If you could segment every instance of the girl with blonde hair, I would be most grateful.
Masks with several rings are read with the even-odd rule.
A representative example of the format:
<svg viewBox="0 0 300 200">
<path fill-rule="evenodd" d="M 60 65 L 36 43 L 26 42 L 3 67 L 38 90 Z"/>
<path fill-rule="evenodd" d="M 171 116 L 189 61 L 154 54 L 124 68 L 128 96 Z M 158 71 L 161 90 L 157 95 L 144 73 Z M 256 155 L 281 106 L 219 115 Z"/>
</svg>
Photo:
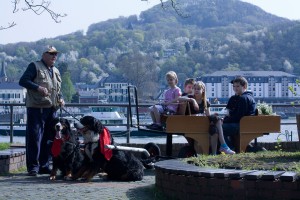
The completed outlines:
<svg viewBox="0 0 300 200">
<path fill-rule="evenodd" d="M 191 103 L 192 104 L 190 110 L 191 110 L 191 114 L 199 115 L 204 115 L 208 117 L 209 117 L 211 123 L 215 124 L 216 129 L 212 129 L 210 130 L 212 154 L 215 155 L 217 150 L 218 138 L 221 145 L 219 151 L 224 153 L 227 154 L 235 154 L 235 152 L 230 149 L 226 143 L 224 139 L 222 126 L 222 122 L 221 118 L 216 115 L 211 115 L 210 110 L 210 103 L 207 99 L 206 97 L 206 93 L 205 84 L 201 81 L 197 81 L 194 85 L 194 94 L 188 96 L 187 101 Z M 188 140 L 190 144 L 190 139 L 188 139 Z"/>
<path fill-rule="evenodd" d="M 170 114 L 174 114 L 177 112 L 178 106 L 178 100 L 181 95 L 181 89 L 177 86 L 178 80 L 177 75 L 174 71 L 170 71 L 168 72 L 167 72 L 165 77 L 169 87 L 169 89 L 165 91 L 164 96 L 164 102 L 161 103 L 150 107 L 150 114 L 153 122 L 151 125 L 147 126 L 147 128 L 155 130 L 162 130 L 161 119 L 160 115 L 163 113 Z"/>
</svg>

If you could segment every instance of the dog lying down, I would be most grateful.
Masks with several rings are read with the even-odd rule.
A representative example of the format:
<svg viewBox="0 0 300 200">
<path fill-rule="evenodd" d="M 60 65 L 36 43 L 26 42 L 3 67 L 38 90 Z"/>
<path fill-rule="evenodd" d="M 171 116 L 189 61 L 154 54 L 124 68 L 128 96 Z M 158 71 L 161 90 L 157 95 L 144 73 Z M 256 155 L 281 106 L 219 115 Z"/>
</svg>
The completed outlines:
<svg viewBox="0 0 300 200">
<path fill-rule="evenodd" d="M 113 150 L 104 148 L 105 145 L 113 145 L 115 144 L 112 136 L 109 131 L 106 127 L 102 125 L 101 121 L 91 116 L 85 116 L 80 119 L 80 123 L 76 123 L 75 127 L 82 135 L 84 144 L 85 160 L 81 168 L 78 173 L 73 176 L 74 179 L 83 178 L 89 180 L 101 170 L 102 170 L 106 173 L 108 178 L 112 180 L 131 181 L 135 181 L 142 180 L 144 173 L 144 169 L 143 165 L 131 152 L 118 150 Z"/>
</svg>

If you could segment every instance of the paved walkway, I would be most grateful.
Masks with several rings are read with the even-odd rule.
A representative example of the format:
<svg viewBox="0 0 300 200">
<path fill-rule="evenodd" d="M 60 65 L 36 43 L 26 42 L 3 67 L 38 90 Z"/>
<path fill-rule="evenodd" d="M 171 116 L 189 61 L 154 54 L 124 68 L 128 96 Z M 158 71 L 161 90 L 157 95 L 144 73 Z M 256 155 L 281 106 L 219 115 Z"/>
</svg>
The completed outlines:
<svg viewBox="0 0 300 200">
<path fill-rule="evenodd" d="M 99 177 L 94 177 L 91 182 L 73 181 L 65 181 L 60 179 L 55 181 L 48 180 L 49 176 L 47 175 L 40 175 L 37 177 L 32 177 L 26 176 L 26 173 L 15 174 L 14 176 L 0 176 L 0 200 L 7 200 L 11 199 L 16 200 L 26 200 L 41 199 L 46 200 L 91 199 L 116 200 L 145 200 L 164 199 L 161 193 L 158 193 L 155 187 L 155 181 L 154 170 L 145 170 L 144 180 L 135 182 L 125 182 L 109 181 Z"/>
</svg>

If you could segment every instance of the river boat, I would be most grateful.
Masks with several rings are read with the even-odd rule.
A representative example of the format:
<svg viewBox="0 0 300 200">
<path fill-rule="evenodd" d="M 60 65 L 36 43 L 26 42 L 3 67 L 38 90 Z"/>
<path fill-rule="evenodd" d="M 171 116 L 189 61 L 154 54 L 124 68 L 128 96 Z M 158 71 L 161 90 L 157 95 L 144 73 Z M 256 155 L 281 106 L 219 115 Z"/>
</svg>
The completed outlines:
<svg viewBox="0 0 300 200">
<path fill-rule="evenodd" d="M 132 116 L 132 124 L 127 118 L 124 113 L 120 112 L 113 108 L 107 107 L 91 107 L 89 112 L 84 113 L 83 115 L 71 116 L 64 116 L 64 118 L 68 119 L 72 127 L 74 127 L 74 123 L 78 122 L 81 117 L 87 115 L 92 116 L 96 118 L 101 120 L 101 121 L 110 131 L 114 136 L 126 136 L 130 129 L 130 136 L 162 136 L 162 134 L 154 134 L 147 131 L 140 130 L 136 128 L 137 120 L 136 116 Z M 25 136 L 26 132 L 26 124 L 22 124 L 18 125 L 13 125 L 13 136 Z M 7 122 L 5 125 L 0 125 L 0 135 L 10 136 L 10 127 Z M 144 119 L 140 119 L 140 123 L 144 123 L 146 124 L 151 122 L 151 120 L 146 118 Z"/>
<path fill-rule="evenodd" d="M 14 125 L 13 128 L 13 135 L 16 136 L 25 136 L 26 132 L 26 124 L 22 125 Z M 7 136 L 11 135 L 10 134 L 10 125 L 0 125 L 0 135 Z"/>
<path fill-rule="evenodd" d="M 227 115 L 227 109 L 224 107 L 210 107 L 210 113 L 213 114 L 218 114 L 219 116 L 223 116 Z"/>
</svg>

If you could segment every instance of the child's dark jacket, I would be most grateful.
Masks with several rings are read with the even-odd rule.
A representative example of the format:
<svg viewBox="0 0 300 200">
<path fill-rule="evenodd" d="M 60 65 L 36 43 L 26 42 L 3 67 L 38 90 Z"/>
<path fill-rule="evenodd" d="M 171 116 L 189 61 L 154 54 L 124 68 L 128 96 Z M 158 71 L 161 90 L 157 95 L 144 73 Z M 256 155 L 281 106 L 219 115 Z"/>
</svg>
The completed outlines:
<svg viewBox="0 0 300 200">
<path fill-rule="evenodd" d="M 241 118 L 244 116 L 255 115 L 256 105 L 256 103 L 253 97 L 253 93 L 249 91 L 245 91 L 241 96 L 235 95 L 230 98 L 226 107 L 229 111 L 229 116 L 227 116 L 225 117 L 223 122 L 226 123 L 239 123 Z"/>
</svg>

